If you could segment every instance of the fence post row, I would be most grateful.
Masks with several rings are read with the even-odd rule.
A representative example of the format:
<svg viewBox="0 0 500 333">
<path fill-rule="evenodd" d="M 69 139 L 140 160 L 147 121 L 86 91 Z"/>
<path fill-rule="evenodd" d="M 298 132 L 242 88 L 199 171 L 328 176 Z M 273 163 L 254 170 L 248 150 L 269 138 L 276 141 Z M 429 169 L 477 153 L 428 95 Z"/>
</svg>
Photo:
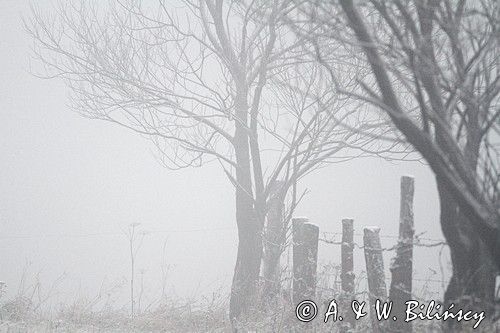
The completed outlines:
<svg viewBox="0 0 500 333">
<path fill-rule="evenodd" d="M 389 294 L 389 298 L 393 303 L 392 313 L 398 318 L 404 318 L 405 302 L 412 298 L 412 287 L 414 232 L 413 199 L 414 195 L 414 178 L 409 176 L 402 176 L 401 183 L 400 218 L 398 243 L 396 247 L 396 255 L 391 264 L 391 282 Z M 297 304 L 306 299 L 312 300 L 315 296 L 319 230 L 318 226 L 308 223 L 307 218 L 292 218 L 293 254 L 293 302 Z M 383 250 L 381 244 L 379 227 L 364 227 L 363 241 L 367 275 L 372 324 L 373 332 L 384 332 L 388 327 L 377 320 L 374 310 L 377 298 L 383 302 L 387 300 L 387 293 L 383 257 Z M 354 244 L 354 224 L 352 219 L 342 219 L 341 268 L 342 308 L 350 307 L 350 302 L 355 296 L 354 283 L 355 278 L 353 254 Z M 412 325 L 400 319 L 395 321 L 391 319 L 389 323 L 390 332 L 412 332 Z M 355 320 L 347 314 L 341 328 L 342 332 L 355 327 Z"/>
<path fill-rule="evenodd" d="M 307 218 L 293 218 L 292 223 L 293 251 L 293 303 L 297 304 L 304 300 L 311 300 L 315 297 L 316 287 L 317 257 L 318 251 L 319 228 L 316 225 L 309 223 Z"/>
</svg>

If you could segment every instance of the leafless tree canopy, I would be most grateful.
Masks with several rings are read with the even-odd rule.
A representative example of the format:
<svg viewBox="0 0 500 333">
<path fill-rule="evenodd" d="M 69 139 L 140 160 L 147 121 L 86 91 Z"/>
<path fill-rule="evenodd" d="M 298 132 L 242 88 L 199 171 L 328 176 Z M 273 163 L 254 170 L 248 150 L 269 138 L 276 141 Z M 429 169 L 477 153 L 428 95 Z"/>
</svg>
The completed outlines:
<svg viewBox="0 0 500 333">
<path fill-rule="evenodd" d="M 499 6 L 497 1 L 418 1 L 412 2 L 371 0 L 367 1 L 342 1 L 338 3 L 312 2 L 298 2 L 301 14 L 319 25 L 311 39 L 317 51 L 318 60 L 329 69 L 333 77 L 341 76 L 342 72 L 331 58 L 331 39 L 342 43 L 352 56 L 351 63 L 359 68 L 362 74 L 357 77 L 358 84 L 353 89 L 337 84 L 338 91 L 385 111 L 395 124 L 426 159 L 436 172 L 444 177 L 464 201 L 469 201 L 469 210 L 493 223 L 498 218 L 500 145 L 499 64 Z"/>
<path fill-rule="evenodd" d="M 277 195 L 284 197 L 292 186 L 292 210 L 298 201 L 295 184 L 302 177 L 326 163 L 344 161 L 355 157 L 375 154 L 389 158 L 405 158 L 411 150 L 392 128 L 387 118 L 375 116 L 359 101 L 339 95 L 333 88 L 332 78 L 324 66 L 318 64 L 307 44 L 307 38 L 296 34 L 285 17 L 296 8 L 292 1 L 231 1 L 213 0 L 145 3 L 141 1 L 114 0 L 106 3 L 83 1 L 62 2 L 48 13 L 34 6 L 31 17 L 25 24 L 34 41 L 34 55 L 45 68 L 41 77 L 62 77 L 70 89 L 72 107 L 85 116 L 118 124 L 148 137 L 159 149 L 162 162 L 173 169 L 202 165 L 206 161 L 217 161 L 236 188 L 236 211 L 240 242 L 233 286 L 231 312 L 236 315 L 246 307 L 258 276 L 262 249 L 261 233 L 267 211 L 270 192 L 276 182 L 285 181 Z M 353 75 L 347 71 L 340 84 L 356 85 Z"/>
<path fill-rule="evenodd" d="M 436 177 L 441 209 L 440 223 L 451 252 L 453 276 L 445 294 L 445 301 L 494 311 L 495 278 L 500 267 L 500 202 L 499 198 L 500 162 L 500 76 L 499 68 L 500 42 L 500 2 L 492 0 L 469 1 L 465 0 L 450 1 L 430 0 L 415 1 L 342 0 L 329 2 L 315 1 L 295 1 L 297 10 L 288 19 L 300 35 L 307 36 L 319 62 L 329 71 L 336 89 L 340 94 L 361 102 L 385 113 L 396 127 L 429 164 Z M 346 86 L 341 83 L 345 66 L 358 68 L 355 86 Z M 349 61 L 339 66 L 336 51 L 340 44 L 343 51 L 350 54 Z M 310 26 L 302 24 L 305 20 Z"/>
<path fill-rule="evenodd" d="M 178 7 L 162 1 L 158 6 L 147 6 L 138 1 L 109 3 L 107 8 L 83 1 L 59 4 L 56 16 L 46 16 L 34 7 L 34 19 L 26 24 L 35 39 L 34 52 L 48 70 L 40 75 L 47 77 L 60 76 L 70 86 L 72 106 L 85 116 L 117 123 L 152 138 L 162 152 L 161 157 L 166 165 L 173 168 L 201 165 L 204 157 L 214 157 L 230 168 L 236 163 L 232 150 L 235 122 L 243 122 L 252 134 L 262 132 L 266 140 L 263 151 L 274 151 L 278 157 L 271 160 L 274 167 L 266 170 L 269 175 L 282 173 L 292 158 L 306 161 L 302 174 L 325 159 L 342 160 L 359 155 L 359 151 L 349 151 L 341 155 L 336 153 L 344 148 L 361 148 L 367 152 L 379 153 L 389 149 L 371 139 L 389 132 L 387 128 L 379 129 L 380 120 L 359 112 L 360 105 L 339 96 L 332 90 L 329 79 L 321 68 L 313 63 L 300 40 L 282 22 L 281 17 L 287 10 L 287 2 L 216 2 L 181 2 Z M 249 123 L 235 115 L 238 94 L 246 95 Z M 355 128 L 358 134 L 348 130 Z"/>
</svg>

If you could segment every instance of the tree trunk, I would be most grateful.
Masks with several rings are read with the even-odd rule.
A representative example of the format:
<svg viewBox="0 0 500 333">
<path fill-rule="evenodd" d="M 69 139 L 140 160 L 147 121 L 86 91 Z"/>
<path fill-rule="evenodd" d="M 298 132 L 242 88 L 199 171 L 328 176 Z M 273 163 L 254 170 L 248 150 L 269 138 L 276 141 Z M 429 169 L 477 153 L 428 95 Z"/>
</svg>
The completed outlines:
<svg viewBox="0 0 500 333">
<path fill-rule="evenodd" d="M 248 119 L 248 107 L 246 103 L 246 93 L 242 87 L 236 99 L 235 112 L 236 117 L 235 126 L 234 147 L 237 166 L 235 170 L 236 176 L 236 219 L 239 239 L 237 257 L 233 278 L 231 290 L 229 315 L 234 328 L 236 329 L 238 320 L 243 316 L 248 315 L 257 302 L 257 292 L 262 254 L 262 235 L 263 223 L 260 219 L 255 209 L 252 188 L 252 183 L 247 125 Z"/>
<path fill-rule="evenodd" d="M 237 257 L 232 283 L 230 303 L 230 319 L 233 321 L 249 313 L 254 305 L 257 304 L 257 288 L 259 277 L 259 272 L 262 253 L 262 246 L 261 229 L 257 222 L 256 215 L 252 207 L 247 206 L 243 201 L 236 205 L 239 212 L 238 225 L 238 233 L 239 239 Z"/>
<path fill-rule="evenodd" d="M 456 310 L 461 308 L 481 311 L 485 311 L 486 316 L 492 313 L 494 306 L 495 280 L 497 273 L 496 265 L 491 257 L 490 252 L 472 224 L 461 209 L 445 185 L 437 178 L 438 189 L 441 209 L 440 221 L 442 230 L 450 249 L 453 270 L 453 274 L 444 296 L 445 307 L 454 302 Z M 457 328 L 457 322 L 450 321 L 447 328 L 454 332 Z"/>
<path fill-rule="evenodd" d="M 237 258 L 232 282 L 229 314 L 232 322 L 241 317 L 249 313 L 254 305 L 257 304 L 257 290 L 262 253 L 262 224 L 258 219 L 253 205 L 253 201 L 243 189 L 236 188 L 236 211 L 238 230 L 238 236 L 239 240 L 238 245 Z"/>
</svg>

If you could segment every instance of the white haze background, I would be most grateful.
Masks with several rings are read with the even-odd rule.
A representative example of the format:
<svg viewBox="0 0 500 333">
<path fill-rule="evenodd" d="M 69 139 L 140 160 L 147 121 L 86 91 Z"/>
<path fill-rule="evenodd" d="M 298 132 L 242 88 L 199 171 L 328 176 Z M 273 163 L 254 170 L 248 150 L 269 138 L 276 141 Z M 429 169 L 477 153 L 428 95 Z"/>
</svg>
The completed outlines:
<svg viewBox="0 0 500 333">
<path fill-rule="evenodd" d="M 85 119 L 68 109 L 65 86 L 61 81 L 37 79 L 30 74 L 30 41 L 22 26 L 21 16 L 29 14 L 29 2 L 25 0 L 0 0 L 0 222 L 0 279 L 8 284 L 8 297 L 16 293 L 23 269 L 28 261 L 30 274 L 40 273 L 43 288 L 47 288 L 60 274 L 67 274 L 52 302 L 73 301 L 78 297 L 96 295 L 104 279 L 108 285 L 129 279 L 129 260 L 126 236 L 122 233 L 130 223 L 141 223 L 141 229 L 153 232 L 146 236 L 137 259 L 137 281 L 143 271 L 146 300 L 158 296 L 160 287 L 163 242 L 167 241 L 166 262 L 171 268 L 167 282 L 169 295 L 183 297 L 207 295 L 221 287 L 225 293 L 229 290 L 236 255 L 237 235 L 235 221 L 233 188 L 216 164 L 173 172 L 162 167 L 155 158 L 154 147 L 145 139 L 125 129 L 103 122 Z M 399 211 L 399 177 L 408 174 L 415 176 L 415 224 L 417 233 L 426 231 L 425 238 L 443 238 L 438 221 L 439 207 L 434 178 L 427 166 L 414 162 L 391 163 L 372 158 L 333 165 L 309 176 L 301 184 L 310 191 L 299 208 L 296 215 L 306 216 L 323 231 L 340 231 L 342 217 L 354 217 L 356 232 L 361 233 L 363 225 L 379 225 L 383 235 L 397 235 Z M 416 248 L 415 253 L 415 277 L 440 279 L 438 249 Z M 340 262 L 340 247 L 320 245 L 320 262 Z M 355 261 L 356 272 L 365 268 L 362 251 L 356 250 Z M 117 305 L 126 305 L 128 288 L 124 284 Z M 432 283 L 428 286 L 441 296 L 443 286 L 439 283 Z M 394 239 L 382 239 L 384 247 L 393 245 Z M 392 253 L 387 253 L 385 265 L 387 271 Z M 447 270 L 447 252 L 443 258 Z"/>
</svg>

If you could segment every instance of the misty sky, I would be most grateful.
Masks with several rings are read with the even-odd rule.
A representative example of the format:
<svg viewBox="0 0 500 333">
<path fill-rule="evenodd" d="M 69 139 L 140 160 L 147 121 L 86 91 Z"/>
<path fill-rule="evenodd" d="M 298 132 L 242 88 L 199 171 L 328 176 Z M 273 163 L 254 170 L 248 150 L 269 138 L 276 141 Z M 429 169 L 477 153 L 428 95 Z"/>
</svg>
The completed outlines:
<svg viewBox="0 0 500 333">
<path fill-rule="evenodd" d="M 84 118 L 67 108 L 67 91 L 61 81 L 36 79 L 29 72 L 30 41 L 22 26 L 21 14 L 27 15 L 28 0 L 0 0 L 0 129 L 2 136 L 0 143 L 0 280 L 7 282 L 10 294 L 16 292 L 23 267 L 31 261 L 30 273 L 40 272 L 45 286 L 66 271 L 67 276 L 60 289 L 65 299 L 96 293 L 104 278 L 111 284 L 127 277 L 129 266 L 126 238 L 122 233 L 130 223 L 140 223 L 143 230 L 150 231 L 139 254 L 137 268 L 144 271 L 144 278 L 150 294 L 159 288 L 159 273 L 162 260 L 162 245 L 166 241 L 165 263 L 172 266 L 167 284 L 170 292 L 181 297 L 197 295 L 230 285 L 236 253 L 237 235 L 234 216 L 234 190 L 216 164 L 194 169 L 171 171 L 161 166 L 156 159 L 153 145 L 136 134 L 108 123 Z M 415 176 L 415 224 L 417 233 L 426 231 L 425 237 L 442 238 L 438 221 L 439 207 L 434 178 L 427 166 L 414 162 L 391 163 L 372 158 L 353 161 L 324 168 L 303 180 L 301 187 L 310 190 L 296 214 L 306 216 L 323 231 L 340 231 L 340 220 L 344 217 L 354 217 L 357 234 L 364 225 L 379 225 L 382 234 L 396 235 L 399 211 L 399 177 L 408 174 Z M 429 268 L 439 271 L 437 249 L 418 249 L 415 254 L 416 278 L 424 279 L 432 274 Z M 320 261 L 340 262 L 340 247 L 320 245 Z M 358 250 L 355 258 L 356 270 L 365 269 L 362 252 Z M 393 245 L 394 239 L 382 239 L 385 246 Z M 430 286 L 440 291 L 441 284 Z"/>
</svg>

